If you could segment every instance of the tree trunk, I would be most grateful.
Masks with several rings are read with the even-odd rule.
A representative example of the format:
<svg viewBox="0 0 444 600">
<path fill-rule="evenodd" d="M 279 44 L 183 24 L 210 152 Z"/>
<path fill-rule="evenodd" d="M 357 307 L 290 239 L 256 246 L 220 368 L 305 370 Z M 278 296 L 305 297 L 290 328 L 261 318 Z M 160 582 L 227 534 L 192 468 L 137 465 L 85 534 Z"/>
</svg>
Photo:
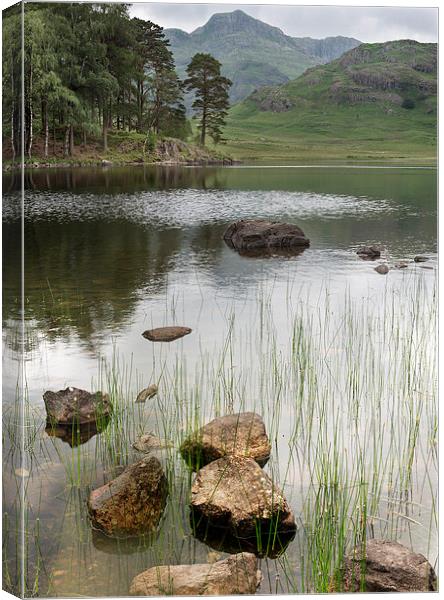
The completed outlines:
<svg viewBox="0 0 444 600">
<path fill-rule="evenodd" d="M 103 136 L 103 148 L 105 152 L 108 150 L 108 141 L 107 136 L 108 124 L 108 120 L 107 118 L 105 104 L 104 104 L 102 112 L 102 116 Z"/>
<path fill-rule="evenodd" d="M 11 96 L 12 100 L 11 105 L 11 141 L 12 157 L 12 161 L 14 164 L 16 155 L 15 140 L 15 99 L 14 76 L 14 66 L 13 57 L 11 54 Z"/>
<path fill-rule="evenodd" d="M 48 115 L 47 101 L 45 100 L 43 101 L 42 102 L 42 122 L 44 133 L 44 155 L 46 159 L 48 156 L 49 130 Z"/>
<path fill-rule="evenodd" d="M 53 153 L 54 157 L 56 153 L 56 119 L 54 114 L 53 116 Z"/>
<path fill-rule="evenodd" d="M 74 128 L 72 124 L 69 127 L 69 155 L 72 156 L 74 155 Z"/>
<path fill-rule="evenodd" d="M 26 138 L 26 145 L 25 152 L 31 160 L 31 155 L 33 139 L 33 122 L 32 99 L 32 87 L 33 83 L 32 78 L 33 74 L 32 63 L 32 55 L 30 58 L 29 74 L 28 91 L 26 101 L 25 116 Z"/>
<path fill-rule="evenodd" d="M 205 147 L 206 129 L 206 121 L 207 117 L 206 112 L 206 108 L 204 104 L 202 115 L 201 127 L 201 131 L 200 144 Z"/>
<path fill-rule="evenodd" d="M 87 133 L 85 128 L 83 128 L 83 146 L 85 146 L 86 148 L 87 142 Z"/>
<path fill-rule="evenodd" d="M 69 154 L 70 144 L 70 126 L 68 125 L 65 130 L 64 150 L 64 155 L 66 158 Z"/>
</svg>

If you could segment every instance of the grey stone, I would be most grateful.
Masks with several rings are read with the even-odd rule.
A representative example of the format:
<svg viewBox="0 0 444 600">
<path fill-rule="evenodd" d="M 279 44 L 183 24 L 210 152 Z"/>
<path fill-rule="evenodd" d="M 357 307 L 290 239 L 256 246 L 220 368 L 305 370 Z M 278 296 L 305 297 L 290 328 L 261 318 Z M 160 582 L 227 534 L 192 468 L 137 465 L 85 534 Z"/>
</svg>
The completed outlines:
<svg viewBox="0 0 444 600">
<path fill-rule="evenodd" d="M 173 447 L 173 445 L 169 440 L 162 439 L 151 433 L 141 435 L 134 443 L 133 446 L 137 451 L 147 453 L 153 450 L 159 449 L 163 449 Z"/>
<path fill-rule="evenodd" d="M 191 329 L 187 327 L 175 326 L 165 327 L 157 328 L 143 332 L 142 336 L 151 341 L 156 342 L 171 342 L 191 333 Z"/>
<path fill-rule="evenodd" d="M 296 225 L 288 223 L 282 223 L 263 220 L 242 220 L 231 224 L 224 233 L 224 240 L 231 247 L 240 252 L 245 251 L 266 251 L 283 249 L 287 250 L 294 249 L 300 249 L 310 245 L 310 241 L 305 235 L 303 231 Z"/>
<path fill-rule="evenodd" d="M 388 273 L 389 272 L 389 268 L 387 264 L 381 264 L 374 268 L 374 270 L 378 273 L 384 275 Z"/>
<path fill-rule="evenodd" d="M 356 252 L 361 258 L 368 259 L 372 259 L 380 257 L 381 253 L 384 249 L 384 247 L 380 245 L 372 245 L 368 246 L 364 246 L 359 248 Z"/>
<path fill-rule="evenodd" d="M 156 395 L 158 391 L 158 389 L 157 385 L 153 384 L 140 391 L 137 397 L 135 402 L 138 403 L 143 403 L 148 399 L 150 399 Z"/>
<path fill-rule="evenodd" d="M 258 530 L 264 535 L 271 531 L 294 534 L 296 527 L 294 516 L 281 491 L 261 468 L 256 461 L 251 458 L 229 455 L 210 463 L 198 471 L 191 490 L 191 519 L 196 523 L 200 522 L 212 527 L 228 529 L 233 535 L 242 538 L 256 538 Z"/>
<path fill-rule="evenodd" d="M 262 466 L 268 461 L 271 451 L 271 447 L 262 418 L 257 414 L 250 412 L 245 412 L 216 418 L 204 426 L 185 440 L 182 444 L 180 450 L 182 455 L 189 465 L 195 470 L 211 462 L 229 454 L 251 457 Z"/>
<path fill-rule="evenodd" d="M 130 590 L 130 595 L 145 596 L 173 595 L 182 596 L 223 595 L 254 594 L 261 581 L 261 573 L 257 568 L 257 558 L 251 553 L 238 553 L 223 560 L 210 564 L 159 566 L 153 567 L 135 577 L 131 583 Z"/>
<path fill-rule="evenodd" d="M 423 555 L 414 553 L 400 543 L 384 540 L 371 539 L 365 544 L 365 557 L 363 550 L 358 547 L 352 556 L 346 558 L 344 568 L 344 590 L 351 592 L 358 592 L 361 588 L 361 578 L 366 592 L 422 592 L 437 590 L 436 575 L 433 568 Z"/>
<path fill-rule="evenodd" d="M 56 392 L 50 391 L 46 391 L 43 395 L 48 420 L 51 424 L 66 425 L 71 425 L 74 423 L 82 425 L 90 423 L 94 423 L 98 420 L 108 418 L 112 411 L 112 406 L 108 394 L 104 394 L 100 391 L 92 394 L 87 391 L 77 388 L 69 387 L 64 390 Z"/>
<path fill-rule="evenodd" d="M 159 460 L 153 456 L 149 456 L 129 466 L 115 479 L 91 492 L 88 502 L 88 508 L 93 524 L 110 535 L 123 536 L 128 536 L 154 532 L 157 528 L 166 503 L 167 493 L 167 481 Z"/>
</svg>

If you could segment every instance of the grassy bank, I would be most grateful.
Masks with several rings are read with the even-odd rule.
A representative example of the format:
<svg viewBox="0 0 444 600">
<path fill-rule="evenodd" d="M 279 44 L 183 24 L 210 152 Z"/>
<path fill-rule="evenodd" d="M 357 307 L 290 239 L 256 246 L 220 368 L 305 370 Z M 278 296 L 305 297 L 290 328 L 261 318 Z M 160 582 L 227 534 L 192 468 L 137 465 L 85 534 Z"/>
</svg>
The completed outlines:
<svg viewBox="0 0 444 600">
<path fill-rule="evenodd" d="M 402 164 L 436 164 L 437 158 L 436 135 L 436 121 L 434 116 L 418 110 L 410 111 L 398 107 L 389 114 L 382 113 L 380 106 L 342 106 L 330 104 L 319 108 L 299 106 L 289 111 L 280 113 L 258 110 L 253 101 L 246 101 L 230 109 L 228 124 L 224 136 L 227 142 L 223 149 L 237 160 L 257 160 L 284 163 L 294 161 L 309 162 L 335 160 L 355 162 L 384 161 Z"/>
<path fill-rule="evenodd" d="M 121 131 L 108 132 L 108 147 L 105 152 L 101 139 L 89 139 L 86 144 L 79 140 L 74 146 L 74 150 L 71 156 L 65 156 L 62 141 L 50 142 L 48 156 L 44 157 L 44 146 L 42 138 L 36 138 L 33 145 L 31 159 L 27 158 L 24 163 L 30 167 L 75 166 L 91 166 L 102 165 L 103 161 L 116 165 L 159 164 L 195 164 L 199 165 L 225 163 L 231 163 L 231 158 L 225 147 L 211 148 L 203 148 L 195 143 L 174 138 L 151 135 L 135 132 Z M 4 141 L 3 162 L 3 169 L 8 170 L 14 167 L 8 148 L 8 141 Z M 16 160 L 15 167 L 19 168 L 20 163 Z"/>
</svg>

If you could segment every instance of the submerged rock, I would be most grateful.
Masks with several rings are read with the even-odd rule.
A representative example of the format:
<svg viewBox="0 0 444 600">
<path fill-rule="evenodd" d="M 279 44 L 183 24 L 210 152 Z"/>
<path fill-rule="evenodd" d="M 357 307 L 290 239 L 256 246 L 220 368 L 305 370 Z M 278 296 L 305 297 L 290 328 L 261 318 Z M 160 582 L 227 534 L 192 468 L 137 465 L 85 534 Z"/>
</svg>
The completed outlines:
<svg viewBox="0 0 444 600">
<path fill-rule="evenodd" d="M 48 420 L 50 424 L 71 425 L 74 423 L 82 424 L 92 423 L 110 416 L 112 407 L 108 394 L 104 394 L 100 391 L 93 394 L 78 388 L 69 387 L 58 392 L 46 391 L 43 396 Z"/>
<path fill-rule="evenodd" d="M 389 272 L 389 268 L 387 264 L 381 264 L 374 268 L 374 270 L 378 273 L 384 275 L 388 273 Z"/>
<path fill-rule="evenodd" d="M 140 391 L 136 398 L 135 402 L 138 403 L 143 403 L 148 399 L 150 399 L 156 395 L 158 391 L 158 389 L 157 385 L 153 384 Z"/>
<path fill-rule="evenodd" d="M 91 492 L 88 502 L 88 508 L 92 521 L 96 526 L 110 535 L 127 536 L 154 532 L 157 527 L 165 507 L 167 495 L 167 481 L 159 460 L 153 456 L 149 456 L 126 468 L 121 475 L 110 482 Z"/>
<path fill-rule="evenodd" d="M 72 447 L 76 447 L 87 442 L 98 433 L 104 432 L 109 423 L 110 417 L 106 416 L 107 417 L 100 418 L 98 422 L 96 421 L 90 423 L 80 424 L 62 425 L 52 424 L 51 422 L 47 423 L 45 431 L 49 436 L 58 438 Z"/>
<path fill-rule="evenodd" d="M 380 245 L 373 245 L 369 246 L 364 246 L 359 248 L 356 252 L 361 258 L 366 259 L 372 259 L 380 257 L 381 253 L 384 249 L 384 247 Z"/>
<path fill-rule="evenodd" d="M 216 418 L 189 437 L 182 444 L 180 450 L 182 455 L 189 465 L 195 470 L 213 461 L 230 454 L 249 457 L 253 458 L 261 466 L 265 465 L 269 458 L 271 450 L 271 445 L 267 436 L 264 423 L 260 416 L 251 412 L 245 412 Z"/>
<path fill-rule="evenodd" d="M 140 435 L 140 437 L 133 443 L 133 448 L 140 452 L 148 453 L 152 450 L 159 449 L 170 448 L 174 446 L 169 440 L 162 439 L 151 433 Z"/>
<path fill-rule="evenodd" d="M 422 262 L 426 262 L 428 261 L 428 257 L 425 256 L 421 256 L 419 255 L 414 257 L 414 262 L 418 263 Z"/>
<path fill-rule="evenodd" d="M 147 596 L 173 595 L 182 596 L 221 595 L 254 594 L 261 581 L 261 573 L 257 568 L 257 559 L 253 554 L 245 553 L 238 553 L 224 560 L 209 564 L 159 566 L 153 567 L 135 577 L 131 584 L 130 595 Z"/>
<path fill-rule="evenodd" d="M 268 252 L 274 250 L 289 250 L 294 249 L 299 250 L 310 245 L 310 241 L 299 227 L 293 224 L 287 223 L 272 222 L 265 220 L 241 220 L 231 224 L 224 233 L 224 240 L 230 247 L 240 252 Z"/>
<path fill-rule="evenodd" d="M 264 544 L 270 545 L 270 541 L 279 535 L 285 538 L 292 538 L 296 531 L 295 519 L 282 493 L 253 458 L 229 455 L 210 463 L 198 471 L 191 490 L 191 521 L 193 528 L 199 532 L 199 538 L 205 529 L 210 538 L 217 530 L 220 538 L 225 530 L 231 538 L 244 539 L 255 553 L 263 554 Z"/>
<path fill-rule="evenodd" d="M 156 342 L 171 342 L 191 333 L 193 330 L 187 327 L 177 326 L 172 326 L 166 327 L 157 328 L 143 332 L 142 336 L 151 341 Z"/>
<path fill-rule="evenodd" d="M 344 591 L 357 592 L 361 590 L 361 579 L 364 578 L 364 588 L 366 592 L 423 592 L 436 590 L 436 575 L 433 568 L 423 555 L 414 553 L 404 546 L 396 542 L 372 539 L 366 542 L 364 558 L 361 548 L 357 548 L 352 556 L 346 558 L 344 566 Z"/>
</svg>

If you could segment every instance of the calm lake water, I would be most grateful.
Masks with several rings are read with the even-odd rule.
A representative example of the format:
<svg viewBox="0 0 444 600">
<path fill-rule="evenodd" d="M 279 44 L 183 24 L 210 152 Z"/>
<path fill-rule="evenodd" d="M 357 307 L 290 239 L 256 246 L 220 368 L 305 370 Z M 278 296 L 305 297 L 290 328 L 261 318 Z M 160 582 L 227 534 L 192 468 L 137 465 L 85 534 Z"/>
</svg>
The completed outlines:
<svg viewBox="0 0 444 600">
<path fill-rule="evenodd" d="M 166 458 L 176 479 L 158 535 L 153 539 L 117 543 L 92 530 L 85 509 L 89 490 L 109 479 L 136 456 L 129 446 L 142 431 L 151 431 L 178 444 L 193 423 L 204 423 L 215 415 L 250 408 L 263 415 L 273 444 L 273 458 L 265 469 L 282 486 L 298 520 L 299 532 L 282 557 L 260 561 L 264 577 L 259 593 L 301 591 L 310 526 L 307 509 L 319 443 L 311 433 L 323 431 L 322 449 L 331 448 L 328 436 L 341 432 L 337 455 L 353 481 L 355 464 L 344 457 L 358 445 L 379 448 L 381 475 L 375 476 L 375 457 L 367 455 L 372 481 L 381 480 L 369 533 L 402 541 L 435 563 L 437 556 L 436 496 L 437 470 L 434 442 L 436 377 L 433 304 L 435 295 L 437 234 L 437 172 L 429 168 L 240 166 L 196 168 L 146 167 L 28 171 L 25 177 L 25 354 L 28 438 L 26 472 L 16 474 L 21 459 L 10 433 L 17 419 L 16 390 L 19 368 L 20 213 L 19 180 L 10 175 L 3 177 L 3 306 L 4 512 L 8 513 L 6 532 L 6 577 L 13 587 L 17 569 L 15 520 L 20 484 L 24 481 L 27 494 L 28 588 L 42 595 L 127 595 L 132 576 L 155 564 L 207 562 L 209 548 L 191 535 L 187 507 L 190 480 L 175 449 Z M 76 448 L 46 432 L 42 392 L 71 386 L 108 391 L 112 381 L 122 407 L 121 435 L 126 449 L 109 458 L 110 432 L 101 432 Z M 298 257 L 243 258 L 226 246 L 221 236 L 229 223 L 242 218 L 264 218 L 298 223 L 312 242 Z M 151 344 L 140 335 L 145 329 L 170 324 L 190 326 L 192 334 L 173 344 Z M 355 254 L 358 246 L 381 242 L 387 249 L 380 261 L 363 261 Z M 136 392 L 154 381 L 160 385 L 157 398 L 134 408 Z M 408 262 L 408 267 L 380 276 L 373 268 L 380 263 Z M 304 351 L 293 348 L 297 322 L 305 331 Z M 303 354 L 308 365 L 289 373 Z M 427 263 L 413 263 L 415 255 L 426 255 Z M 403 354 L 408 344 L 415 343 L 415 352 Z M 317 414 L 321 404 L 329 416 Z M 309 384 L 300 379 L 306 371 Z"/>
</svg>

